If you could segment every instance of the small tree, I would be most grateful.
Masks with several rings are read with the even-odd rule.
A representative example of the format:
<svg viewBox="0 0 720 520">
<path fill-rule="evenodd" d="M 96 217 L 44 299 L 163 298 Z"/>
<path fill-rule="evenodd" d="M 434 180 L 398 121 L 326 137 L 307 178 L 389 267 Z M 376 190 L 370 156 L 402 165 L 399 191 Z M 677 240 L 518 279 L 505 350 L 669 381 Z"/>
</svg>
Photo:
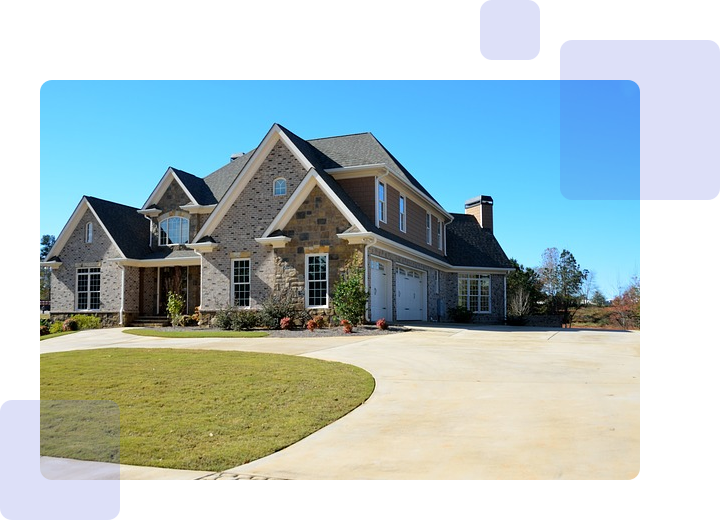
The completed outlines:
<svg viewBox="0 0 720 520">
<path fill-rule="evenodd" d="M 177 326 L 181 324 L 183 315 L 183 310 L 185 306 L 184 298 L 179 294 L 169 291 L 167 299 L 167 314 L 170 319 L 173 326 Z"/>
<path fill-rule="evenodd" d="M 339 317 L 348 321 L 352 324 L 359 324 L 363 321 L 369 294 L 365 289 L 364 282 L 364 270 L 362 267 L 362 254 L 356 251 L 343 269 L 340 277 L 335 284 L 332 296 L 334 308 Z"/>
<path fill-rule="evenodd" d="M 614 318 L 623 329 L 636 328 L 640 328 L 640 279 L 636 276 L 631 279 L 629 286 L 618 296 L 614 298 L 611 304 Z"/>
<path fill-rule="evenodd" d="M 603 307 L 606 306 L 606 299 L 602 292 L 598 291 L 600 290 L 595 290 L 591 299 L 591 303 L 599 307 Z"/>
<path fill-rule="evenodd" d="M 51 272 L 50 268 L 40 267 L 40 300 L 51 300 L 50 289 L 50 276 Z M 43 235 L 41 241 L 40 260 L 43 261 L 47 259 L 47 256 L 50 250 L 53 246 L 56 240 L 55 235 Z"/>
</svg>

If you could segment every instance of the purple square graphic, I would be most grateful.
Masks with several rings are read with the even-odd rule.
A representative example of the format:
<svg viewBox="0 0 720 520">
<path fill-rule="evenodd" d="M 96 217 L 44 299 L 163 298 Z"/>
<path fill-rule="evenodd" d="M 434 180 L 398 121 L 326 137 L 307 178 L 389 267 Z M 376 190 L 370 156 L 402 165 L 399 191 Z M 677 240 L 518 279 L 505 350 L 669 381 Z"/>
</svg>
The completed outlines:
<svg viewBox="0 0 720 520">
<path fill-rule="evenodd" d="M 528 0 L 491 0 L 481 5 L 480 20 L 480 44 L 482 56 L 490 60 L 531 60 L 538 55 L 540 48 L 540 10 L 535 2 Z"/>
<path fill-rule="evenodd" d="M 714 41 L 568 41 L 561 47 L 561 80 L 632 80 L 640 87 L 640 198 L 646 200 L 706 200 L 715 198 L 720 190 L 720 85 L 720 49 Z"/>
</svg>

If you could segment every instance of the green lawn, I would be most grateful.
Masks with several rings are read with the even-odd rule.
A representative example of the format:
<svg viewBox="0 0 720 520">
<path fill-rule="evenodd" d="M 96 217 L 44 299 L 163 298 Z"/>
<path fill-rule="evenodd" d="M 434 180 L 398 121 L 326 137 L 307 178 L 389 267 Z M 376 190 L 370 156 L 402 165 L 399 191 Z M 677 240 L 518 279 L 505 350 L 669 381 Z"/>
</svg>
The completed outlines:
<svg viewBox="0 0 720 520">
<path fill-rule="evenodd" d="M 353 366 L 294 356 L 238 352 L 160 349 L 101 349 L 41 355 L 41 400 L 113 400 L 119 407 L 119 461 L 126 464 L 213 471 L 227 469 L 278 451 L 341 417 L 364 402 L 374 390 L 374 380 L 368 372 Z M 97 415 L 83 418 L 75 406 L 63 417 L 59 408 L 41 413 L 41 454 L 62 457 L 117 461 L 117 450 L 112 450 L 113 439 L 117 439 L 117 415 L 106 407 L 97 412 L 106 417 L 105 425 L 93 429 L 88 425 L 97 423 Z M 89 444 L 98 444 L 98 431 L 107 433 L 105 455 L 86 455 Z"/>
<path fill-rule="evenodd" d="M 266 331 L 240 331 L 218 330 L 189 330 L 185 331 L 177 330 L 150 329 L 142 328 L 136 329 L 126 329 L 122 331 L 125 333 L 140 336 L 158 337 L 165 338 L 238 338 L 242 337 L 251 338 L 265 337 L 269 335 Z"/>
<path fill-rule="evenodd" d="M 64 332 L 59 332 L 42 336 L 39 337 L 41 341 L 58 337 L 65 335 L 72 334 L 78 331 L 62 331 Z"/>
</svg>

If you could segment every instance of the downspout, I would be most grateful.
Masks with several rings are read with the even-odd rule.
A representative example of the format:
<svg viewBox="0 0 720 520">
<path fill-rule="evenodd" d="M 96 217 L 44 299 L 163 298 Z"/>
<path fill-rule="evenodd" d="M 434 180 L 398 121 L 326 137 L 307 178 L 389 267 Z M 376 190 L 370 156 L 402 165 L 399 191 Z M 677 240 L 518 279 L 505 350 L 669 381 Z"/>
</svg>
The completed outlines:
<svg viewBox="0 0 720 520">
<path fill-rule="evenodd" d="M 121 297 L 120 308 L 119 321 L 119 325 L 124 325 L 124 313 L 125 309 L 124 307 L 125 297 L 124 299 L 125 293 L 125 266 L 120 265 L 121 273 Z"/>
<path fill-rule="evenodd" d="M 365 244 L 364 253 L 364 279 L 365 287 L 368 288 L 369 284 L 369 278 L 370 274 L 369 269 L 369 255 L 368 248 L 376 244 L 377 240 L 374 236 Z M 369 318 L 369 300 L 366 304 L 365 315 L 366 322 Z"/>
<path fill-rule="evenodd" d="M 507 272 L 504 276 L 504 322 L 507 323 Z"/>
</svg>

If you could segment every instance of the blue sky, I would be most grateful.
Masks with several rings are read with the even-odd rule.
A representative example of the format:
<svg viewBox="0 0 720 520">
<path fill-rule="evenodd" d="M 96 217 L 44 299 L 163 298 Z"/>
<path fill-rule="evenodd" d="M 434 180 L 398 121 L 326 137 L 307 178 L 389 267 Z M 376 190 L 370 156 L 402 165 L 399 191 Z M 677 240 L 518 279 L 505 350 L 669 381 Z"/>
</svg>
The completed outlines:
<svg viewBox="0 0 720 520">
<path fill-rule="evenodd" d="M 169 165 L 203 177 L 226 163 L 232 153 L 252 150 L 276 121 L 305 139 L 371 131 L 447 210 L 462 213 L 464 201 L 480 194 L 491 195 L 495 201 L 495 233 L 507 254 L 527 266 L 537 266 L 546 247 L 568 248 L 582 267 L 595 272 L 597 284 L 610 297 L 634 275 L 640 275 L 639 201 L 567 200 L 560 191 L 560 94 L 558 81 L 326 81 L 130 82 L 55 81 L 44 84 L 41 90 L 41 193 L 40 234 L 58 234 L 83 195 L 90 195 L 137 207 L 143 204 Z M 573 167 L 586 167 L 593 179 L 604 179 L 609 167 L 628 164 L 630 173 L 634 166 L 633 146 L 594 159 L 601 163 L 584 165 L 574 157 Z M 586 143 L 608 139 L 607 125 L 584 124 L 582 136 Z M 620 110 L 613 121 L 612 129 L 633 131 L 636 113 Z M 606 99 L 602 105 L 586 104 L 581 121 L 591 121 L 608 108 Z M 633 90 L 624 88 L 619 94 L 632 97 Z"/>
</svg>

